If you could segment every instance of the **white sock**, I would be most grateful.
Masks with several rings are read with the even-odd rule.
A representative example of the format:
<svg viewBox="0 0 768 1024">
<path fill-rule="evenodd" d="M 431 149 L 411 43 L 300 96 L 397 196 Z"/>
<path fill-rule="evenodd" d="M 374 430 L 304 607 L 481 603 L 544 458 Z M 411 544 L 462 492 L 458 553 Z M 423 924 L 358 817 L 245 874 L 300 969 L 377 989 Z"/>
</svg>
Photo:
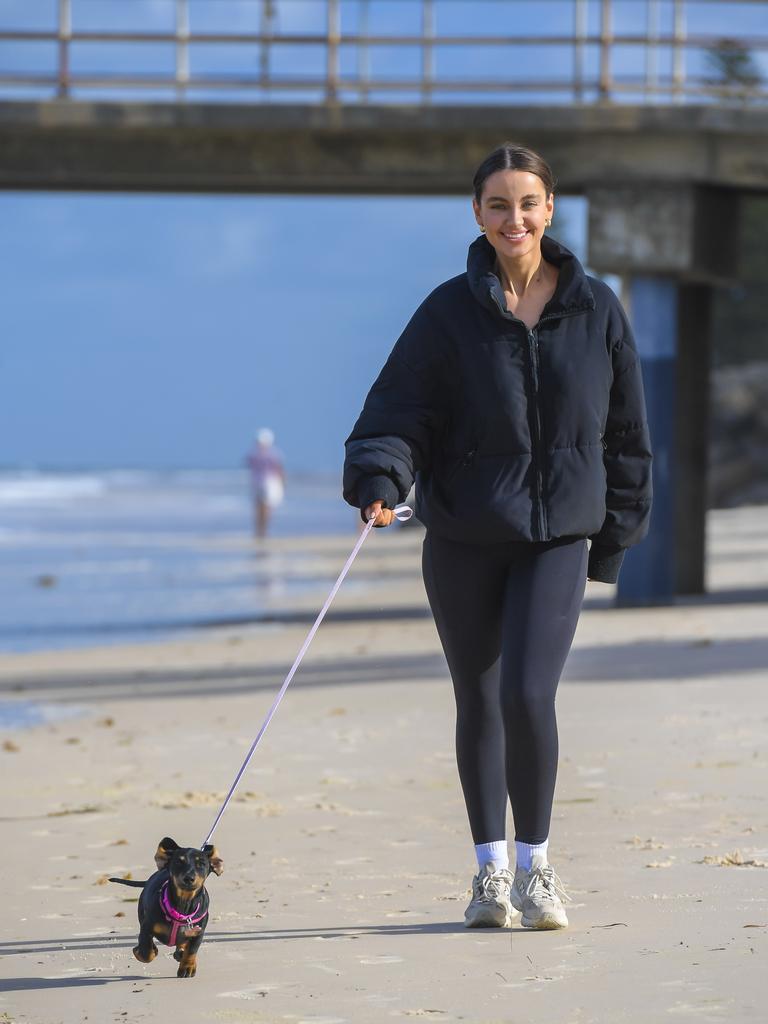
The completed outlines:
<svg viewBox="0 0 768 1024">
<path fill-rule="evenodd" d="M 528 871 L 531 867 L 532 859 L 533 855 L 543 856 L 545 862 L 547 862 L 548 839 L 540 844 L 528 844 L 523 842 L 515 841 L 516 853 L 516 861 L 517 867 Z"/>
<path fill-rule="evenodd" d="M 509 858 L 507 842 L 505 839 L 488 843 L 475 845 L 475 849 L 479 870 L 487 863 L 492 861 L 495 865 L 497 869 L 509 869 Z"/>
</svg>

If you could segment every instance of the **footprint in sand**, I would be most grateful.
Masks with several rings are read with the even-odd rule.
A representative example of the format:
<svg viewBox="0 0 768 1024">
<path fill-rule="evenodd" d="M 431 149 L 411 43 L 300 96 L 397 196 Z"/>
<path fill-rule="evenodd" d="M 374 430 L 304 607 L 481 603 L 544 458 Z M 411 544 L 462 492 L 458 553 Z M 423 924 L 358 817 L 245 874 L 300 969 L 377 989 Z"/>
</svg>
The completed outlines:
<svg viewBox="0 0 768 1024">
<path fill-rule="evenodd" d="M 299 1019 L 298 1024 L 349 1024 L 348 1020 L 344 1018 L 321 1016 L 308 1016 L 304 1015 Z"/>
<path fill-rule="evenodd" d="M 705 864 L 729 867 L 758 867 L 763 868 L 768 867 L 768 862 L 755 858 L 745 859 L 740 850 L 737 849 L 722 856 L 705 856 L 702 860 L 695 862 Z"/>
<path fill-rule="evenodd" d="M 312 963 L 308 965 L 321 971 L 331 974 L 335 976 L 340 976 L 344 973 L 333 967 L 325 963 Z"/>
<path fill-rule="evenodd" d="M 233 998 L 249 1000 L 258 1000 L 267 996 L 270 992 L 275 990 L 278 986 L 270 984 L 255 984 L 242 989 L 219 993 L 218 996 L 222 998 Z"/>
</svg>

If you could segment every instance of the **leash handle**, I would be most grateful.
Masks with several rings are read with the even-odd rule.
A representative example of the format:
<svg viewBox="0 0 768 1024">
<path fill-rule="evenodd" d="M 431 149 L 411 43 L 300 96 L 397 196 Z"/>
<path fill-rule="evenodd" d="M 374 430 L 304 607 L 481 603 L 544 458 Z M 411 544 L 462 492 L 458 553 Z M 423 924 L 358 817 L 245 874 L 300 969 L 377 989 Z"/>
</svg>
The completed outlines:
<svg viewBox="0 0 768 1024">
<path fill-rule="evenodd" d="M 376 518 L 374 515 L 367 522 L 303 644 L 239 770 L 211 828 L 200 847 L 201 850 L 209 843 L 262 737 L 273 717 L 287 689 L 328 609 L 372 528 Z M 413 515 L 413 510 L 407 505 L 398 505 L 392 512 L 399 522 L 407 522 Z"/>
</svg>

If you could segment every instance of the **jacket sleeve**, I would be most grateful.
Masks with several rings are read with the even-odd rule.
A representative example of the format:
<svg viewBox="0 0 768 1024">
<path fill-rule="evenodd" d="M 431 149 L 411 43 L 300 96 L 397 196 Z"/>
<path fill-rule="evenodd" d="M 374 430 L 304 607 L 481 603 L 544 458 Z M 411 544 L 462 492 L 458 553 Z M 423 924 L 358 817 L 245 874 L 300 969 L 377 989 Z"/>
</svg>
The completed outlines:
<svg viewBox="0 0 768 1024">
<path fill-rule="evenodd" d="M 603 437 L 604 459 L 607 480 L 606 503 L 606 516 L 599 532 L 591 538 L 588 572 L 588 578 L 608 583 L 616 582 L 626 549 L 642 540 L 648 532 L 652 499 L 651 450 L 644 395 L 641 366 L 631 328 L 623 310 L 618 307 L 616 320 L 619 336 L 611 345 L 613 375 L 607 420 Z"/>
<path fill-rule="evenodd" d="M 441 372 L 438 364 L 439 334 L 424 301 L 406 326 L 366 398 L 363 409 L 347 440 L 343 476 L 343 495 L 348 504 L 363 510 L 374 500 L 382 500 L 389 509 L 405 500 L 413 484 L 416 472 L 429 465 L 435 439 L 442 427 L 444 395 L 440 385 Z"/>
</svg>

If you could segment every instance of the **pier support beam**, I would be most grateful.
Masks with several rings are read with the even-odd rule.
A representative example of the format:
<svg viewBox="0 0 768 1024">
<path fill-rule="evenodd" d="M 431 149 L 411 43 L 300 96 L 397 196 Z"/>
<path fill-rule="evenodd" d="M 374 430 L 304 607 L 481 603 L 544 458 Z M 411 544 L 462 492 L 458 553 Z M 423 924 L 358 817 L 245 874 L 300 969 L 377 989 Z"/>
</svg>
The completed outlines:
<svg viewBox="0 0 768 1024">
<path fill-rule="evenodd" d="M 706 473 L 709 424 L 709 386 L 711 303 L 713 288 L 734 276 L 738 254 L 738 196 L 725 190 L 687 186 L 632 186 L 596 189 L 589 193 L 589 265 L 600 273 L 618 274 L 622 281 L 622 299 L 632 324 L 641 358 L 653 451 L 654 506 L 648 538 L 627 553 L 618 586 L 617 603 L 626 606 L 672 602 L 676 594 L 705 592 Z"/>
</svg>

